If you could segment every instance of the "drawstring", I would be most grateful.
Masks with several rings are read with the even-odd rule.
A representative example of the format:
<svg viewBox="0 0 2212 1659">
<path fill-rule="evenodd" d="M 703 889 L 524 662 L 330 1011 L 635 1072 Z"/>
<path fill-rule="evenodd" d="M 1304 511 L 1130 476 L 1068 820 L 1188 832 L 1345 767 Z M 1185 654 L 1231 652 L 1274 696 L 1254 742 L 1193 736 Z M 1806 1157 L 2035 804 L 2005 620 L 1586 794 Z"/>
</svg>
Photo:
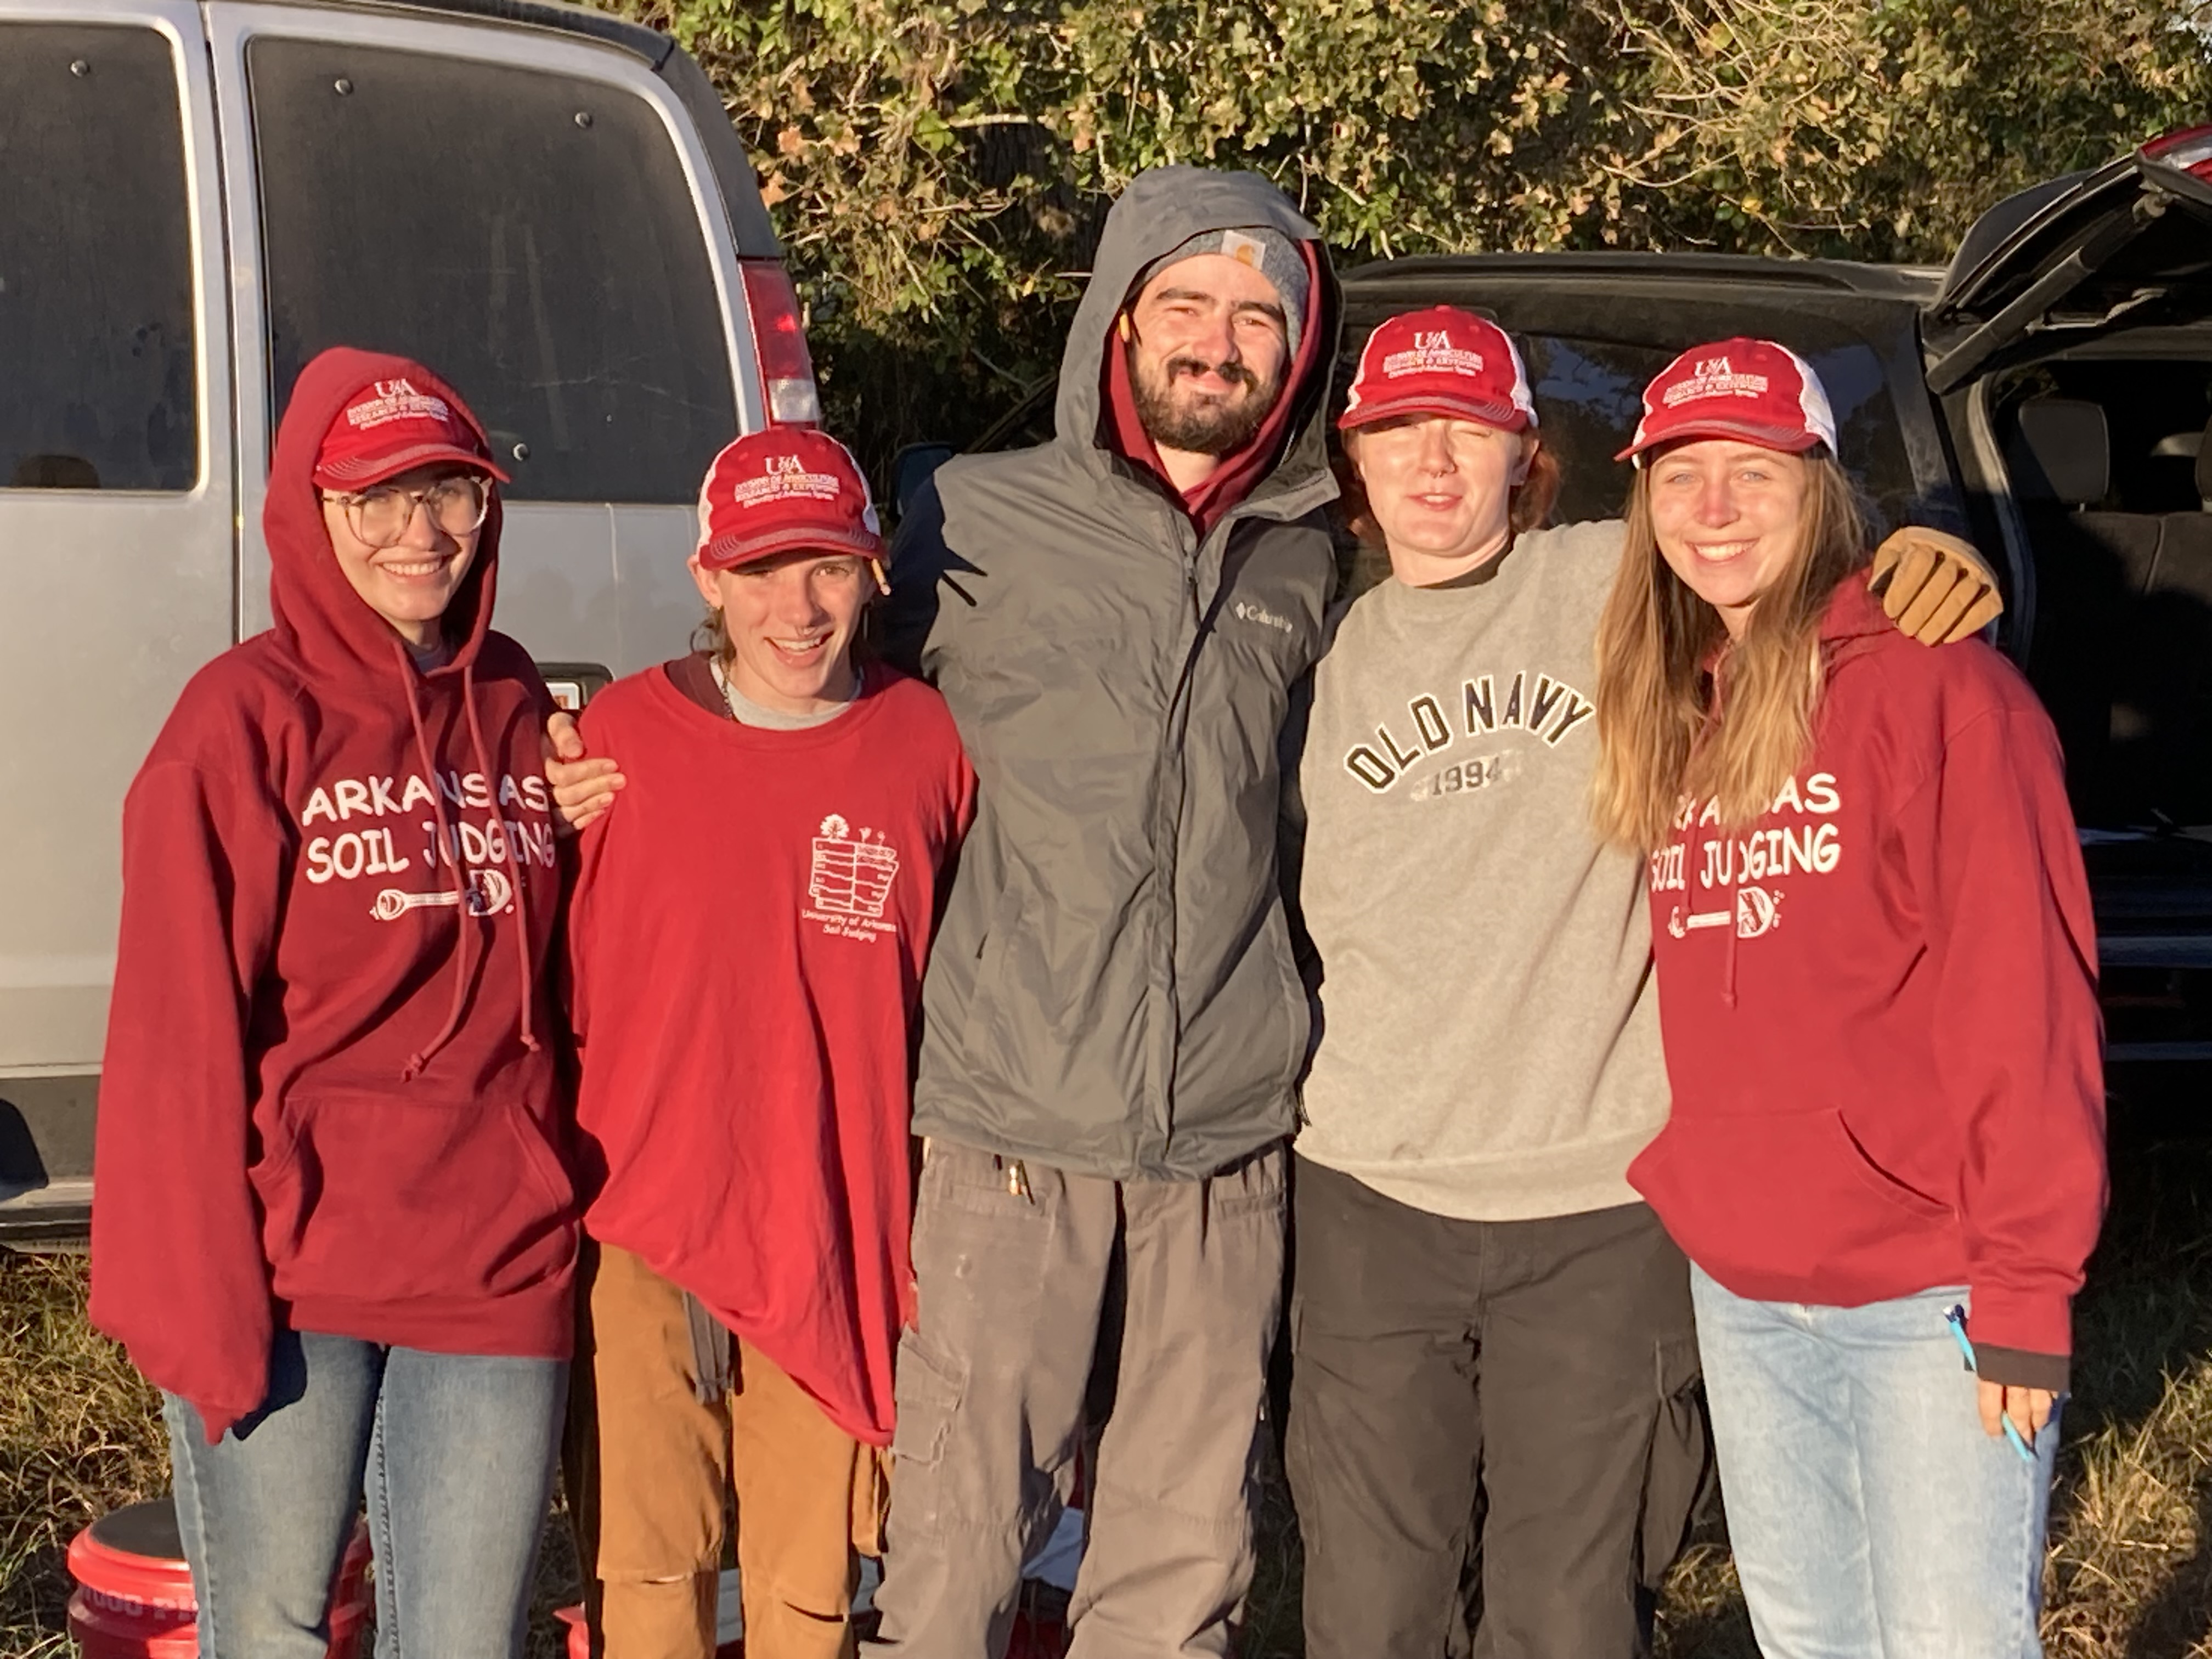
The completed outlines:
<svg viewBox="0 0 2212 1659">
<path fill-rule="evenodd" d="M 453 998 L 445 1023 L 431 1041 L 409 1058 L 400 1080 L 411 1081 L 459 1028 L 470 975 L 468 944 L 474 930 L 469 926 L 469 887 L 464 866 L 463 851 L 447 817 L 439 775 L 432 758 L 421 713 L 415 668 L 404 647 L 395 639 L 393 647 L 399 666 L 412 722 L 417 755 L 428 783 L 441 851 L 447 858 L 456 897 L 458 933 Z"/>
<path fill-rule="evenodd" d="M 1744 849 L 1723 822 L 1719 825 L 1727 857 L 1729 878 L 1722 994 L 1725 1007 L 1733 1010 L 1737 1006 L 1737 967 L 1741 915 L 1741 856 Z M 1708 741 L 1719 729 L 1725 698 L 1723 672 L 1727 654 L 1724 649 L 1712 664 L 1713 684 L 1711 712 L 1704 738 Z"/>
<path fill-rule="evenodd" d="M 482 732 L 474 695 L 472 663 L 462 670 L 462 699 L 475 759 L 493 800 L 495 821 L 500 823 L 500 839 L 512 883 L 515 921 L 514 934 L 520 969 L 522 996 L 518 1032 L 526 1049 L 536 1053 L 540 1046 L 533 1032 L 534 969 L 525 893 L 526 884 L 518 856 L 517 836 L 498 816 L 498 787 Z M 519 833 L 519 821 L 514 830 Z"/>
<path fill-rule="evenodd" d="M 1724 1006 L 1732 1010 L 1737 1006 L 1736 981 L 1740 925 L 1739 905 L 1740 872 L 1732 871 L 1729 909 L 1724 957 L 1723 994 Z"/>
</svg>

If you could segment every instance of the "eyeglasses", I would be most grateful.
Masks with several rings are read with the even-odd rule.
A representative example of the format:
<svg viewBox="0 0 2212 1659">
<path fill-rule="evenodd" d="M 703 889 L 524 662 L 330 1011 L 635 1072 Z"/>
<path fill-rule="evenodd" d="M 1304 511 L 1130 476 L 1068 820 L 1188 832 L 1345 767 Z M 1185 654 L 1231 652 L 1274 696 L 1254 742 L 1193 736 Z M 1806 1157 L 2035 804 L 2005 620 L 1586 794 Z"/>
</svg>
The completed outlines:
<svg viewBox="0 0 2212 1659">
<path fill-rule="evenodd" d="M 381 548 L 396 544 L 411 526 L 418 505 L 426 510 L 434 529 L 458 538 L 480 529 L 488 514 L 490 495 L 489 482 L 477 474 L 463 473 L 444 477 L 416 490 L 384 483 L 356 494 L 325 493 L 325 498 L 344 506 L 349 529 L 363 543 Z"/>
</svg>

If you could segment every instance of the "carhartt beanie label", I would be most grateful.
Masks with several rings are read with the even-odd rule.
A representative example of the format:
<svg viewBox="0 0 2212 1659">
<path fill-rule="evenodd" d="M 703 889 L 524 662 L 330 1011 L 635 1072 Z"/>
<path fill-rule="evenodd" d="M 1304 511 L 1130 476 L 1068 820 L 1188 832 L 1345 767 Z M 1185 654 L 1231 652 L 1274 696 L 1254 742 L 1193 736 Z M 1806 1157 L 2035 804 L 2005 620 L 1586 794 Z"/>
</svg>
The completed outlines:
<svg viewBox="0 0 2212 1659">
<path fill-rule="evenodd" d="M 1159 271 L 1186 259 L 1210 253 L 1224 254 L 1260 271 L 1275 289 L 1285 313 L 1288 352 L 1294 361 L 1297 353 L 1309 296 L 1308 265 L 1294 240 L 1267 226 L 1212 230 L 1196 234 L 1143 269 L 1132 289 L 1133 297 Z"/>
</svg>

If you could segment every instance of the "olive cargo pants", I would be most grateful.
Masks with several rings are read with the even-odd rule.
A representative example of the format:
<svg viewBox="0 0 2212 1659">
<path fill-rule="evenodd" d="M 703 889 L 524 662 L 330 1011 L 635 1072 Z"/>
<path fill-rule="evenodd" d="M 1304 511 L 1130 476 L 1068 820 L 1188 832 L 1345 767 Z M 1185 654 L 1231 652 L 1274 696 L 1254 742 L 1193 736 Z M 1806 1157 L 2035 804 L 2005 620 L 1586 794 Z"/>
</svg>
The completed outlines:
<svg viewBox="0 0 2212 1659">
<path fill-rule="evenodd" d="M 880 1637 L 869 1651 L 914 1659 L 1000 1659 L 1012 1626 L 1023 1561 L 1046 1539 L 1066 1498 L 1085 1432 L 1085 1395 L 1115 1271 L 1127 1289 L 1114 1404 L 1088 1477 L 1086 1550 L 1070 1607 L 1071 1659 L 1170 1659 L 1170 1656 L 1224 1656 L 1254 1567 L 1255 1467 L 1267 1361 L 1281 1304 L 1286 1153 L 1277 1144 L 1205 1180 L 1120 1182 L 1013 1162 L 940 1140 L 932 1144 L 921 1178 L 914 1241 L 920 1320 L 902 1340 Z"/>
<path fill-rule="evenodd" d="M 857 1581 L 856 1540 L 872 1546 L 881 1498 L 877 1451 L 842 1431 L 781 1369 L 750 1343 L 732 1338 L 731 1389 L 720 1401 L 702 1401 L 684 1293 L 629 1252 L 602 1243 L 587 1248 L 581 1288 L 582 1328 L 572 1392 L 568 1478 L 597 1652 L 610 1659 L 713 1659 L 726 1505 L 733 1495 L 747 1659 L 838 1659 L 854 1651 L 849 1608 Z"/>
</svg>

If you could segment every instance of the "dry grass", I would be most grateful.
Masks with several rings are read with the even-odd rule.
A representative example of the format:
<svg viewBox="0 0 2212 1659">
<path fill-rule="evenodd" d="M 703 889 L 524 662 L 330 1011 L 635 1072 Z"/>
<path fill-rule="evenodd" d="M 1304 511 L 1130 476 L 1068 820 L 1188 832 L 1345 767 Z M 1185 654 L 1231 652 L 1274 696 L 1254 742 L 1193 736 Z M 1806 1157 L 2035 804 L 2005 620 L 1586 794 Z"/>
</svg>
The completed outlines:
<svg viewBox="0 0 2212 1659">
<path fill-rule="evenodd" d="M 167 1489 L 168 1458 L 159 1421 L 159 1399 L 112 1345 L 96 1335 L 84 1320 L 85 1281 L 82 1258 L 0 1255 L 0 1654 L 13 1659 L 58 1659 L 67 1651 L 65 1607 L 69 1588 L 62 1556 L 70 1535 L 97 1513 Z"/>
<path fill-rule="evenodd" d="M 2212 1127 L 2203 1079 L 2197 1076 L 2116 1105 L 2113 1212 L 2078 1312 L 2078 1373 L 2054 1503 L 2045 1634 L 2051 1659 L 2212 1659 Z M 167 1471 L 155 1397 L 114 1350 L 84 1324 L 82 1260 L 0 1255 L 0 1654 L 6 1659 L 59 1659 L 66 1651 L 63 1554 L 69 1535 L 101 1510 L 163 1489 Z M 1756 1659 L 1717 1516 L 1676 1569 L 1659 1613 L 1660 1659 Z M 1269 1494 L 1266 1523 L 1271 1545 L 1252 1599 L 1245 1650 L 1251 1659 L 1298 1659 L 1297 1557 L 1293 1523 L 1279 1484 Z M 556 1655 L 550 1608 L 573 1593 L 574 1565 L 558 1522 L 550 1524 L 532 1659 Z"/>
</svg>

